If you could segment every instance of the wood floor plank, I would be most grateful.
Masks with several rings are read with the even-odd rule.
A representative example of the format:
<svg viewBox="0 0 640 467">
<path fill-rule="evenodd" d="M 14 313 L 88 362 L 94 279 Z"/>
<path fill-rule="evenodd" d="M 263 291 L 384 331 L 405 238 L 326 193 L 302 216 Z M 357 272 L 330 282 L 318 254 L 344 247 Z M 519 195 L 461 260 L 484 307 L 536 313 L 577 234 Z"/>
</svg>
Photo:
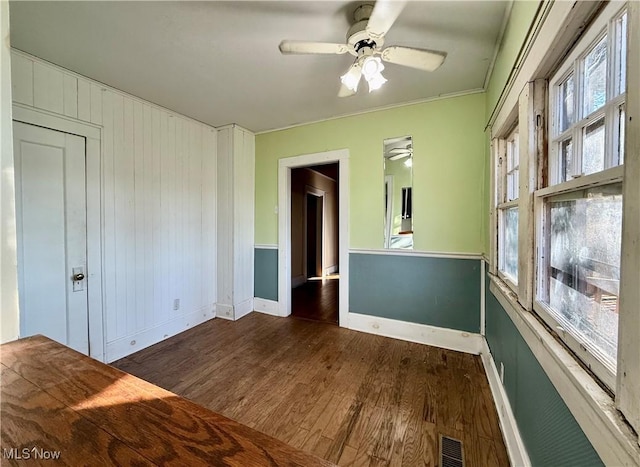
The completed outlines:
<svg viewBox="0 0 640 467">
<path fill-rule="evenodd" d="M 443 433 L 465 441 L 465 448 L 475 463 L 492 462 L 499 466 L 509 465 L 495 409 L 480 357 L 348 330 L 331 325 L 292 318 L 285 319 L 253 313 L 235 322 L 213 320 L 181 334 L 179 343 L 173 345 L 165 341 L 161 350 L 150 348 L 116 363 L 131 372 L 174 384 L 173 388 L 182 396 L 302 449 L 343 465 L 437 465 L 439 436 Z M 169 367 L 163 364 L 163 353 L 171 364 L 172 377 L 160 376 Z M 189 363 L 185 365 L 175 365 L 183 351 Z M 487 441 L 493 443 L 488 447 L 478 445 Z"/>
<path fill-rule="evenodd" d="M 324 429 L 323 435 L 333 440 L 325 457 L 325 458 L 331 462 L 337 463 L 341 457 L 347 442 L 355 425 L 359 419 L 362 407 L 362 403 L 353 397 L 345 397 L 336 408 L 331 421 Z"/>
<path fill-rule="evenodd" d="M 377 441 L 375 437 L 379 431 L 385 415 L 385 411 L 379 407 L 370 403 L 371 404 L 363 404 L 361 414 L 348 439 L 347 444 L 361 451 L 372 454 Z"/>
<path fill-rule="evenodd" d="M 292 446 L 298 449 L 302 449 L 305 440 L 309 435 L 309 431 L 303 428 L 298 428 L 295 434 L 286 442 Z"/>
<path fill-rule="evenodd" d="M 347 467 L 353 466 L 357 455 L 357 450 L 349 446 L 345 446 L 342 455 L 338 461 L 338 465 Z"/>
</svg>

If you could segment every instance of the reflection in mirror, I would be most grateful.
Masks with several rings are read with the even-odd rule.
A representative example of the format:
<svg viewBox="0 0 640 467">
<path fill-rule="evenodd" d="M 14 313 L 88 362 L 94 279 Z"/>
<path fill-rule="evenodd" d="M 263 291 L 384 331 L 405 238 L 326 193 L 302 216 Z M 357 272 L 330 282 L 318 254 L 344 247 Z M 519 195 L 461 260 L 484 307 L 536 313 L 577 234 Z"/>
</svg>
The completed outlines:
<svg viewBox="0 0 640 467">
<path fill-rule="evenodd" d="M 384 244 L 385 248 L 413 249 L 412 196 L 412 171 L 413 145 L 411 136 L 404 137 L 392 138 L 384 141 L 384 183 L 385 203 Z"/>
</svg>

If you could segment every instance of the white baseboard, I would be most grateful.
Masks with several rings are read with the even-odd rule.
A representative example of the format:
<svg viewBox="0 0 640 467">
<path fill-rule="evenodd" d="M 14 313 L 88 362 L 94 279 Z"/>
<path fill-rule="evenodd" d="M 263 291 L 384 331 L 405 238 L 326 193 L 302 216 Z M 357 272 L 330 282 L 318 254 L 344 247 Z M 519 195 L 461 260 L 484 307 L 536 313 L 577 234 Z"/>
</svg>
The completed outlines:
<svg viewBox="0 0 640 467">
<path fill-rule="evenodd" d="M 338 270 L 338 266 L 336 265 L 334 265 L 325 269 L 325 275 L 330 275 L 336 273 Z"/>
<path fill-rule="evenodd" d="M 505 445 L 509 456 L 511 465 L 516 466 L 530 466 L 531 463 L 523 441 L 520 435 L 514 415 L 503 384 L 487 343 L 483 337 L 483 348 L 481 352 L 481 356 L 490 387 L 497 410 L 499 418 L 501 430 L 505 441 Z"/>
<path fill-rule="evenodd" d="M 218 303 L 216 306 L 217 313 L 217 317 L 224 319 L 230 320 L 234 320 L 234 310 L 233 306 L 225 304 Z"/>
<path fill-rule="evenodd" d="M 355 330 L 384 336 L 433 346 L 477 355 L 481 353 L 483 339 L 480 334 L 471 333 L 421 324 L 419 324 L 355 313 L 348 313 L 348 328 Z"/>
<path fill-rule="evenodd" d="M 108 343 L 106 347 L 106 362 L 109 363 L 129 355 L 189 329 L 197 325 L 216 317 L 215 306 L 212 305 L 201 309 L 201 310 L 183 315 L 160 325 L 123 338 L 118 339 Z"/>
<path fill-rule="evenodd" d="M 234 310 L 235 311 L 234 315 L 235 321 L 250 313 L 254 310 L 254 302 L 253 297 L 239 303 L 239 304 L 235 305 Z"/>
<path fill-rule="evenodd" d="M 294 288 L 295 288 L 306 283 L 306 277 L 303 275 L 298 275 L 300 276 L 292 277 L 291 282 L 291 287 Z"/>
<path fill-rule="evenodd" d="M 279 302 L 271 300 L 255 297 L 254 300 L 254 311 L 274 316 L 280 316 L 279 309 Z"/>
</svg>

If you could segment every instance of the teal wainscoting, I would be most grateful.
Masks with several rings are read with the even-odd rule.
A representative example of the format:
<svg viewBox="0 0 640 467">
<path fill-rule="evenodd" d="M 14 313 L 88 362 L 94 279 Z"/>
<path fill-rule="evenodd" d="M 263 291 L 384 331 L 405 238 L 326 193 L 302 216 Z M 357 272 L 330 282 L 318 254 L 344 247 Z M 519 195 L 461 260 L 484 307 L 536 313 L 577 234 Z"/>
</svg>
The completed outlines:
<svg viewBox="0 0 640 467">
<path fill-rule="evenodd" d="M 277 301 L 278 299 L 278 250 L 271 248 L 255 248 L 254 263 L 254 297 Z"/>
<path fill-rule="evenodd" d="M 598 455 L 524 340 L 506 312 L 495 297 L 489 290 L 489 278 L 486 282 L 486 337 L 497 368 L 504 364 L 504 385 L 521 435 L 533 466 L 570 466 L 583 467 L 604 465 Z"/>
<path fill-rule="evenodd" d="M 349 257 L 349 311 L 362 314 L 476 333 L 480 332 L 481 263 L 480 259 L 458 259 L 386 254 L 371 254 L 351 253 Z"/>
</svg>

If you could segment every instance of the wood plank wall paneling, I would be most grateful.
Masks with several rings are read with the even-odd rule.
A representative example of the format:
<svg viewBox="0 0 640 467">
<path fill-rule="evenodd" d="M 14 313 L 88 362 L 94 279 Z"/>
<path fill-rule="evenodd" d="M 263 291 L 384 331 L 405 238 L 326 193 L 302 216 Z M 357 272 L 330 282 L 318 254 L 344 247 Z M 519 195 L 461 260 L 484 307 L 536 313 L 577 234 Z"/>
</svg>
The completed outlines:
<svg viewBox="0 0 640 467">
<path fill-rule="evenodd" d="M 253 238 L 254 226 L 254 210 L 246 207 L 254 205 L 255 178 L 254 171 L 255 165 L 253 157 L 254 151 L 254 138 L 248 132 L 235 128 L 234 135 L 236 143 L 234 150 L 238 151 L 234 158 L 234 173 L 244 175 L 234 179 L 234 188 L 236 202 L 234 206 L 234 218 L 237 219 L 236 235 L 241 232 L 250 232 L 251 240 L 247 239 L 248 234 L 244 234 L 245 241 L 237 245 L 235 255 L 235 270 L 236 274 L 234 292 L 237 296 L 235 300 L 235 305 L 253 297 L 253 280 L 247 281 L 246 276 L 253 278 L 254 258 Z"/>
<path fill-rule="evenodd" d="M 102 217 L 104 316 L 108 360 L 116 359 L 212 317 L 216 298 L 216 181 L 217 129 L 210 127 L 19 52 L 12 51 L 13 101 L 102 127 Z M 174 299 L 180 299 L 179 310 L 174 310 Z"/>
<path fill-rule="evenodd" d="M 233 224 L 223 220 L 233 217 L 233 198 L 232 185 L 233 171 L 230 157 L 220 157 L 217 164 L 218 186 L 218 235 L 217 239 L 218 261 L 218 270 L 223 271 L 233 271 L 233 253 L 230 242 L 233 237 Z M 232 275 L 219 273 L 217 286 L 218 294 L 218 302 L 229 305 L 233 305 L 233 295 L 232 291 L 233 279 Z M 217 151 L 220 155 L 229 153 L 232 149 L 232 133 L 227 127 L 219 131 Z"/>
<path fill-rule="evenodd" d="M 231 125 L 219 129 L 218 136 L 218 218 L 218 292 L 219 316 L 236 320 L 253 309 L 254 244 L 254 193 L 255 179 L 254 148 L 255 140 L 254 135 L 236 125 Z"/>
</svg>

